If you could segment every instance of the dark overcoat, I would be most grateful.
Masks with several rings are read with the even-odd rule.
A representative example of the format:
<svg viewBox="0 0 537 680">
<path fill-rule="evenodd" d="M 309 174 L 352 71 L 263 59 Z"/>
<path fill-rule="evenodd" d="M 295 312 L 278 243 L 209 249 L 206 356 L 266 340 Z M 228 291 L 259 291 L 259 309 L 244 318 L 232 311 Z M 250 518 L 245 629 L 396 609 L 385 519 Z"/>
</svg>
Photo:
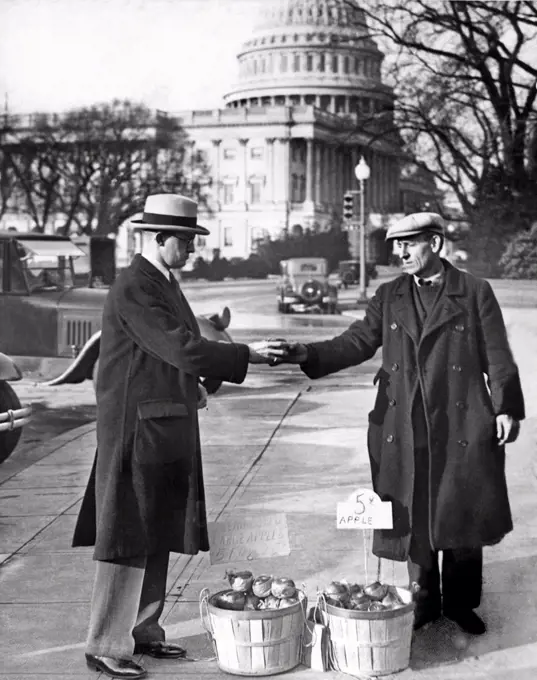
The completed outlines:
<svg viewBox="0 0 537 680">
<path fill-rule="evenodd" d="M 385 500 L 392 501 L 394 529 L 375 531 L 373 551 L 377 556 L 401 561 L 408 557 L 412 527 L 412 504 L 414 496 L 414 457 L 412 407 L 417 389 L 422 390 L 429 443 L 429 531 L 432 549 L 439 550 L 495 544 L 513 528 L 505 476 L 505 449 L 497 445 L 495 415 L 506 413 L 521 421 L 524 417 L 524 403 L 518 371 L 511 352 L 501 311 L 490 284 L 444 262 L 446 269 L 445 284 L 421 331 L 412 296 L 413 277 L 405 274 L 379 287 L 368 305 L 364 319 L 356 321 L 344 332 L 331 340 L 308 344 L 308 361 L 301 367 L 310 378 L 317 378 L 366 361 L 382 346 L 382 366 L 375 378 L 378 390 L 373 410 L 369 413 L 368 446 L 374 490 Z"/>
<path fill-rule="evenodd" d="M 239 383 L 243 381 L 247 372 L 249 351 L 247 345 L 210 341 L 201 337 L 196 319 L 184 296 L 146 259 L 137 254 L 130 266 L 119 275 L 108 295 L 104 306 L 97 389 L 97 453 L 75 530 L 73 546 L 95 546 L 94 559 L 109 561 L 167 551 L 191 554 L 208 549 L 208 540 L 197 409 L 198 379 L 203 376 Z"/>
</svg>

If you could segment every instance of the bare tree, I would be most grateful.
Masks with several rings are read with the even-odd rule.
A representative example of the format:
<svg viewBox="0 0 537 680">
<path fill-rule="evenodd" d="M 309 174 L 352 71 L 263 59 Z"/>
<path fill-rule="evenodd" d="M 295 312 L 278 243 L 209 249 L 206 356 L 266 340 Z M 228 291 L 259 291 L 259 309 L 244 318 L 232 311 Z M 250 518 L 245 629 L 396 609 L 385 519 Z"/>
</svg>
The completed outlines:
<svg viewBox="0 0 537 680">
<path fill-rule="evenodd" d="M 536 186 L 537 176 L 536 133 L 537 61 L 534 56 L 537 39 L 537 6 L 532 2 L 514 1 L 486 2 L 482 0 L 456 1 L 436 0 L 369 0 L 361 4 L 372 35 L 386 53 L 386 79 L 395 89 L 397 97 L 394 126 L 415 158 L 455 194 L 470 219 L 477 225 L 486 219 L 502 223 L 501 237 L 528 226 L 537 213 Z"/>
<path fill-rule="evenodd" d="M 185 150 L 186 134 L 177 121 L 163 113 L 153 111 L 146 106 L 125 101 L 115 101 L 110 104 L 97 105 L 72 111 L 62 116 L 36 118 L 29 130 L 3 149 L 23 198 L 24 209 L 31 215 L 37 227 L 42 231 L 52 215 L 63 218 L 59 232 L 67 234 L 74 224 L 84 233 L 114 233 L 123 221 L 142 209 L 146 195 L 152 191 L 189 191 L 206 205 L 209 182 L 207 166 L 194 158 L 190 162 L 194 171 L 185 174 Z"/>
</svg>

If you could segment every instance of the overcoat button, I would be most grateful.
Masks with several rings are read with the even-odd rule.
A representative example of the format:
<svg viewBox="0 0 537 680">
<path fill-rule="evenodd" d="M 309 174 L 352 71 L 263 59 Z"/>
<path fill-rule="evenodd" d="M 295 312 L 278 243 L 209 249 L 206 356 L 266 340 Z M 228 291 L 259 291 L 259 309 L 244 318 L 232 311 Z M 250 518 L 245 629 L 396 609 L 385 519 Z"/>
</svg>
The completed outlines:
<svg viewBox="0 0 537 680">
<path fill-rule="evenodd" d="M 390 327 L 392 331 L 393 330 L 397 330 L 398 326 L 399 325 L 395 322 L 393 322 Z"/>
<path fill-rule="evenodd" d="M 389 405 L 390 407 L 394 407 L 396 404 L 396 400 L 394 399 L 390 399 L 389 401 Z"/>
<path fill-rule="evenodd" d="M 455 327 L 456 331 L 461 332 L 465 330 L 465 329 L 464 325 L 461 324 L 457 324 Z"/>
<path fill-rule="evenodd" d="M 459 400 L 456 404 L 457 408 L 461 409 L 465 409 L 466 408 L 466 404 L 464 402 L 460 401 Z"/>
<path fill-rule="evenodd" d="M 464 448 L 465 447 L 469 444 L 468 443 L 466 440 L 459 440 L 457 443 L 462 447 Z"/>
<path fill-rule="evenodd" d="M 461 366 L 459 365 L 454 364 L 452 367 L 453 370 L 459 372 L 463 371 L 462 370 Z"/>
<path fill-rule="evenodd" d="M 392 371 L 395 372 L 399 370 L 399 366 L 398 363 L 393 363 L 391 369 L 392 367 Z"/>
<path fill-rule="evenodd" d="M 394 441 L 394 437 L 393 435 L 389 435 L 386 437 L 386 441 L 389 443 L 392 443 Z"/>
</svg>

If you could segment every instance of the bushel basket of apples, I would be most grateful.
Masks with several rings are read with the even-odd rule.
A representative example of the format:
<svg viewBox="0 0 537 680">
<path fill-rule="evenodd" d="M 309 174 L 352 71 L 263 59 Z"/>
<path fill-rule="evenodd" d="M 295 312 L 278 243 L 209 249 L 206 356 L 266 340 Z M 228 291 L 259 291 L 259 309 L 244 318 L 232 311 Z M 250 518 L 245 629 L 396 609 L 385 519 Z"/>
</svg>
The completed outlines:
<svg viewBox="0 0 537 680">
<path fill-rule="evenodd" d="M 271 675 L 292 669 L 300 663 L 307 603 L 307 599 L 303 590 L 298 589 L 291 578 L 266 575 L 254 576 L 251 572 L 227 570 L 226 575 L 231 587 L 211 595 L 206 588 L 200 594 L 200 611 L 202 622 L 213 643 L 218 663 L 221 669 L 229 673 L 243 675 Z"/>
<path fill-rule="evenodd" d="M 376 581 L 366 585 L 341 581 L 333 581 L 323 591 L 318 593 L 317 607 L 322 621 L 328 630 L 328 643 L 330 664 L 333 669 L 353 675 L 374 677 L 397 672 L 407 668 L 409 664 L 414 615 L 414 604 L 412 594 L 409 589 Z"/>
</svg>

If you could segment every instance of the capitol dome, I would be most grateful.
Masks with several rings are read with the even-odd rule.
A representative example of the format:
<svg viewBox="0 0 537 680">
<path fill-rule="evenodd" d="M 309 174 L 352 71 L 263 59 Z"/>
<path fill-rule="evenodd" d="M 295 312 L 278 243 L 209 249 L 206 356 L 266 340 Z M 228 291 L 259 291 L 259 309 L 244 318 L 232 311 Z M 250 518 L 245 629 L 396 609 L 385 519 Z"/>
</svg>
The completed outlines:
<svg viewBox="0 0 537 680">
<path fill-rule="evenodd" d="M 393 91 L 381 82 L 381 67 L 383 55 L 370 35 L 363 10 L 354 0 L 273 0 L 265 4 L 250 39 L 245 42 L 238 56 L 239 68 L 238 82 L 224 98 L 227 107 L 285 106 L 310 105 L 339 114 L 361 113 L 371 114 L 393 108 Z"/>
</svg>

